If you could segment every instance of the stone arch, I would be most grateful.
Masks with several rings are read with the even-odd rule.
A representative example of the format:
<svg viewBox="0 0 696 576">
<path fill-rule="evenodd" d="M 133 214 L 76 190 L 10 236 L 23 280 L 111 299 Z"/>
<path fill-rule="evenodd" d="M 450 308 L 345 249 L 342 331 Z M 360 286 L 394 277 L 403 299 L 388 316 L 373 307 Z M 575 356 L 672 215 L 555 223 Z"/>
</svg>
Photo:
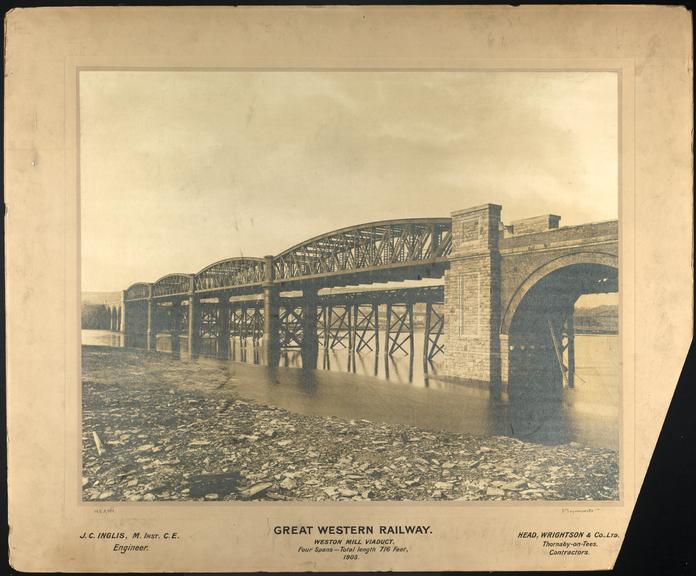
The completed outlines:
<svg viewBox="0 0 696 576">
<path fill-rule="evenodd" d="M 507 393 L 509 401 L 508 416 L 517 436 L 536 441 L 553 443 L 566 441 L 567 429 L 563 422 L 564 416 L 563 404 L 564 388 L 572 388 L 575 376 L 574 327 L 574 305 L 582 294 L 613 292 L 618 290 L 618 258 L 612 254 L 589 252 L 577 252 L 556 258 L 537 268 L 521 283 L 505 311 L 501 329 L 506 345 L 502 350 L 507 368 Z"/>
<path fill-rule="evenodd" d="M 560 256 L 547 262 L 533 271 L 519 286 L 510 300 L 503 314 L 501 324 L 501 334 L 509 334 L 511 325 L 517 311 L 526 294 L 545 277 L 557 270 L 574 265 L 600 265 L 612 268 L 618 269 L 618 258 L 615 254 L 600 252 L 575 252 Z"/>
</svg>

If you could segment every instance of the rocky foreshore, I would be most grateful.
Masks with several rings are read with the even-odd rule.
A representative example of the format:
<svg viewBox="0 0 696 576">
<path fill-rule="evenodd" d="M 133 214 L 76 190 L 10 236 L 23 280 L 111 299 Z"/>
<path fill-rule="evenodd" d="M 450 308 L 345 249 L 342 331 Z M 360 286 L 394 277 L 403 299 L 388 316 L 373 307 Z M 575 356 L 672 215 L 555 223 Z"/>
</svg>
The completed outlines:
<svg viewBox="0 0 696 576">
<path fill-rule="evenodd" d="M 362 420 L 345 420 L 333 417 L 301 415 L 236 397 L 215 369 L 202 366 L 188 368 L 184 379 L 170 377 L 169 362 L 153 359 L 150 365 L 107 349 L 85 348 L 83 352 L 83 498 L 88 501 L 257 500 L 614 500 L 618 498 L 618 455 L 615 451 L 587 447 L 573 443 L 554 446 L 538 445 L 500 436 L 486 438 Z M 196 378 L 205 379 L 206 386 L 188 386 Z"/>
</svg>

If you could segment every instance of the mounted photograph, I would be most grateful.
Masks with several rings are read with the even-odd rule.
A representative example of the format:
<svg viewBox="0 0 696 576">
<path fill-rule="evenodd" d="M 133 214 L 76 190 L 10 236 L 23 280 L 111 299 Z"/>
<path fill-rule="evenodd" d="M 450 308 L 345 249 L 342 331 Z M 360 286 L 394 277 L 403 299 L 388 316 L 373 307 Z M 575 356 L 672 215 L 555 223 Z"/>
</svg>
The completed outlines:
<svg viewBox="0 0 696 576">
<path fill-rule="evenodd" d="M 412 70 L 80 69 L 78 77 L 81 319 L 81 502 L 200 502 L 541 501 L 619 501 L 622 400 L 620 349 L 619 234 L 620 83 L 617 71 L 509 70 Z"/>
</svg>

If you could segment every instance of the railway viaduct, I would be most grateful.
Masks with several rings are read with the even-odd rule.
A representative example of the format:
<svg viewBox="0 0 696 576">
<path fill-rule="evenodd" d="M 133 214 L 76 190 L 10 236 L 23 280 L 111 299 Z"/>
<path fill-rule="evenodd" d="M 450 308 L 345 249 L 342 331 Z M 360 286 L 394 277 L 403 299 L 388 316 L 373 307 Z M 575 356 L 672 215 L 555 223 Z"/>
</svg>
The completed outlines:
<svg viewBox="0 0 696 576">
<path fill-rule="evenodd" d="M 276 365 L 283 350 L 300 350 L 304 368 L 316 368 L 320 351 L 343 346 L 352 352 L 366 350 L 391 354 L 414 354 L 414 307 L 424 308 L 422 357 L 425 365 L 439 354 L 445 354 L 440 373 L 450 377 L 489 382 L 493 391 L 503 383 L 533 379 L 556 386 L 573 386 L 574 364 L 573 307 L 582 294 L 618 292 L 618 220 L 561 228 L 559 216 L 545 215 L 503 224 L 500 205 L 488 204 L 453 212 L 450 217 L 381 221 L 341 229 L 307 240 L 275 256 L 260 258 L 232 258 L 211 264 L 195 274 L 171 273 L 152 283 L 136 283 L 123 291 L 121 304 L 113 310 L 112 328 L 124 333 L 125 345 L 230 358 L 231 339 L 259 350 L 265 364 Z M 440 284 L 419 286 L 415 281 L 441 279 Z M 408 287 L 394 288 L 402 281 L 410 281 Z"/>
</svg>

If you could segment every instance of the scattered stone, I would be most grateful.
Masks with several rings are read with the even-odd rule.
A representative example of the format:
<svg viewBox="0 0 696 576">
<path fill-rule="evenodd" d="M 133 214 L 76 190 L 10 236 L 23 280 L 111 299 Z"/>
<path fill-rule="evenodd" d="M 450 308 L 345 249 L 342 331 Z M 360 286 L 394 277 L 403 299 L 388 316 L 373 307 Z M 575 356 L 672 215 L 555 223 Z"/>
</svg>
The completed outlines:
<svg viewBox="0 0 696 576">
<path fill-rule="evenodd" d="M 543 495 L 544 491 L 540 489 L 528 489 L 526 490 L 522 490 L 520 493 L 523 495 L 533 495 L 531 496 Z"/>
<path fill-rule="evenodd" d="M 267 492 L 265 496 L 269 499 L 272 500 L 288 500 L 290 499 L 286 496 L 278 493 L 272 492 Z"/>
<path fill-rule="evenodd" d="M 100 438 L 96 431 L 93 431 L 92 434 L 95 446 L 99 456 L 103 455 L 105 451 L 105 448 L 104 448 Z"/>
<path fill-rule="evenodd" d="M 286 490 L 292 490 L 297 486 L 297 482 L 293 479 L 289 477 L 287 477 L 280 483 L 280 487 Z"/>
<path fill-rule="evenodd" d="M 502 490 L 517 491 L 522 490 L 527 487 L 527 482 L 524 480 L 520 480 L 514 482 L 502 484 L 500 487 Z"/>
<path fill-rule="evenodd" d="M 236 471 L 213 474 L 199 474 L 190 477 L 189 493 L 193 498 L 202 497 L 210 493 L 223 494 L 229 494 L 236 490 L 241 475 Z"/>
<path fill-rule="evenodd" d="M 243 499 L 324 501 L 341 499 L 400 500 L 412 501 L 446 499 L 469 501 L 489 498 L 511 500 L 616 500 L 618 496 L 618 452 L 578 444 L 540 445 L 502 436 L 483 438 L 441 431 L 425 431 L 411 426 L 298 414 L 238 398 L 227 371 L 212 365 L 179 362 L 169 357 L 124 348 L 106 352 L 88 347 L 83 349 L 83 499 L 90 501 L 165 501 L 203 499 L 214 494 L 217 500 Z M 108 449 L 100 455 L 96 449 L 93 432 L 107 443 Z"/>
<path fill-rule="evenodd" d="M 262 496 L 266 492 L 274 485 L 269 482 L 261 482 L 253 485 L 245 489 L 239 491 L 240 496 L 245 499 L 250 499 Z"/>
</svg>

